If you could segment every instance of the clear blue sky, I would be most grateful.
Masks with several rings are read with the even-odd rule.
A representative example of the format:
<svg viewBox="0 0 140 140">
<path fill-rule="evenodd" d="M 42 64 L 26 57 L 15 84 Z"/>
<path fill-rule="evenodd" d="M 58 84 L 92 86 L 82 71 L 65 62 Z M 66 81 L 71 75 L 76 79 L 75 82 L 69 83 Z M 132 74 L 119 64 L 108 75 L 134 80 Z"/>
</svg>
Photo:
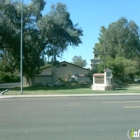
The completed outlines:
<svg viewBox="0 0 140 140">
<path fill-rule="evenodd" d="M 140 26 L 140 0 L 46 0 L 47 3 L 45 8 L 42 14 L 46 14 L 49 10 L 50 12 L 50 6 L 59 2 L 66 4 L 70 13 L 71 17 L 71 19 L 75 25 L 77 22 L 82 29 L 84 34 L 85 35 L 81 38 L 83 43 L 84 44 L 80 44 L 79 47 L 74 48 L 70 46 L 66 52 L 65 52 L 61 61 L 65 61 L 72 62 L 72 59 L 74 55 L 79 56 L 80 54 L 84 60 L 85 58 L 88 64 L 87 68 L 88 66 L 89 68 L 90 60 L 91 58 L 92 60 L 92 54 L 94 45 L 98 42 L 99 33 L 101 26 L 109 27 L 108 26 L 109 24 L 118 20 L 119 18 L 124 17 L 128 19 L 128 20 L 132 20 L 135 21 L 138 26 Z M 24 0 L 24 2 L 29 2 L 29 0 Z"/>
</svg>

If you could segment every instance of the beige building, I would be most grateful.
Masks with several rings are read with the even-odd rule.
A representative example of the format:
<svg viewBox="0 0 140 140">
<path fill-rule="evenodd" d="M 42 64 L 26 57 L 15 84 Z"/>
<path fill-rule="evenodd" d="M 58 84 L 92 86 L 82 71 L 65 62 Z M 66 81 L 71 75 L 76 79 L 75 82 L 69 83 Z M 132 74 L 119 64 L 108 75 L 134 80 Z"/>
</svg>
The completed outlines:
<svg viewBox="0 0 140 140">
<path fill-rule="evenodd" d="M 54 67 L 50 66 L 44 67 L 39 75 L 35 77 L 34 82 L 34 84 L 39 84 L 44 85 L 51 84 L 55 84 L 55 82 L 56 82 L 58 78 L 62 78 L 63 80 L 68 81 L 70 77 L 76 74 L 78 79 L 76 79 L 80 82 L 91 82 L 90 78 L 87 75 L 89 74 L 90 70 L 73 64 L 65 61 L 61 62 L 59 67 Z"/>
<path fill-rule="evenodd" d="M 97 66 L 101 63 L 100 54 L 99 52 L 95 51 L 93 53 L 93 59 L 90 60 L 90 69 L 92 70 L 96 70 Z"/>
</svg>

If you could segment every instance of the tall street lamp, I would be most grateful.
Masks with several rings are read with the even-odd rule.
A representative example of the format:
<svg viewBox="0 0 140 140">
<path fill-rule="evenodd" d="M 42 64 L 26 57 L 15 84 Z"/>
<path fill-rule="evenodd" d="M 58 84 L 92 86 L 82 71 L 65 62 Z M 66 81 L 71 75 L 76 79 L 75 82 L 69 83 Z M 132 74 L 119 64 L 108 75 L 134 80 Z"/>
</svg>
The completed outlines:
<svg viewBox="0 0 140 140">
<path fill-rule="evenodd" d="M 23 93 L 23 2 L 24 4 L 23 0 L 21 0 L 21 35 L 20 48 L 20 82 L 21 86 L 20 84 L 21 90 L 20 91 L 22 95 Z"/>
</svg>

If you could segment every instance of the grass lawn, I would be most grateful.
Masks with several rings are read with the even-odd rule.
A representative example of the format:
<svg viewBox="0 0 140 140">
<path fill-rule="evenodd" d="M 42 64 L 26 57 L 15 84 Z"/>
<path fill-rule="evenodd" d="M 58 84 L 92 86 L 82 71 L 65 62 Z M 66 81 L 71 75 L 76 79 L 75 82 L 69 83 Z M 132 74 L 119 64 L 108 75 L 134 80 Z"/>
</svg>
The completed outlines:
<svg viewBox="0 0 140 140">
<path fill-rule="evenodd" d="M 23 90 L 23 94 L 26 95 L 45 95 L 49 94 L 47 95 L 54 94 L 95 94 L 108 93 L 112 94 L 110 93 L 140 93 L 140 84 L 127 84 L 121 85 L 121 88 L 119 88 L 119 87 L 114 90 L 102 91 L 94 91 L 90 89 L 91 85 L 87 84 L 81 84 L 74 83 L 70 84 L 66 84 L 65 86 L 61 87 L 24 87 Z M 20 95 L 20 87 L 18 87 L 16 88 L 10 89 L 8 93 L 7 91 L 4 95 Z"/>
</svg>

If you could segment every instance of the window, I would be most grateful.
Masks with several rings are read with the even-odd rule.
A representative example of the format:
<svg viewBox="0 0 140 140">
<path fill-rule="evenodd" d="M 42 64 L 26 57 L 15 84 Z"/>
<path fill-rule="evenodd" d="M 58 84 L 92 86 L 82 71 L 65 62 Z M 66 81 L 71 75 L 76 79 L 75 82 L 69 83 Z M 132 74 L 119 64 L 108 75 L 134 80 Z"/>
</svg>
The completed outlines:
<svg viewBox="0 0 140 140">
<path fill-rule="evenodd" d="M 107 72 L 106 76 L 107 78 L 111 78 L 111 72 Z"/>
<path fill-rule="evenodd" d="M 68 65 L 66 64 L 62 64 L 62 67 L 66 67 Z"/>
</svg>

